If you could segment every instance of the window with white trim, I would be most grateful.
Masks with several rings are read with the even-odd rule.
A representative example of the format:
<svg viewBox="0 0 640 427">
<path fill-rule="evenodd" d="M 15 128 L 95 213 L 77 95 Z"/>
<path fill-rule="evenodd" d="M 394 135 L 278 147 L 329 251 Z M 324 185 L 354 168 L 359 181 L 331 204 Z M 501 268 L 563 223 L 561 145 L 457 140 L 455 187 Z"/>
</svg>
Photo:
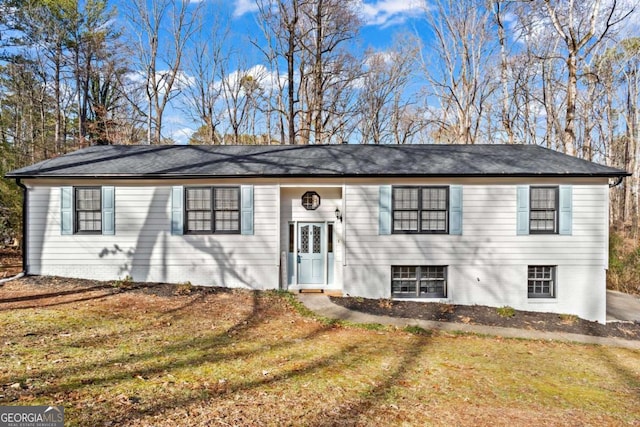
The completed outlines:
<svg viewBox="0 0 640 427">
<path fill-rule="evenodd" d="M 222 234 L 226 233 L 231 234 L 240 232 L 240 187 L 185 187 L 185 232 L 189 234 L 205 234 L 218 233 Z"/>
<path fill-rule="evenodd" d="M 556 266 L 528 266 L 528 298 L 555 298 L 556 280 Z"/>
<path fill-rule="evenodd" d="M 449 187 L 443 186 L 415 187 L 401 187 L 393 186 L 393 194 L 392 211 L 393 219 L 392 221 L 394 233 L 440 233 L 444 234 L 448 233 Z"/>
<path fill-rule="evenodd" d="M 75 229 L 75 233 L 94 234 L 98 234 L 102 233 L 102 196 L 100 187 L 74 187 Z"/>
<path fill-rule="evenodd" d="M 531 234 L 554 234 L 558 233 L 558 186 L 554 187 L 530 187 L 530 208 L 529 229 Z"/>
<path fill-rule="evenodd" d="M 391 295 L 395 298 L 445 298 L 447 290 L 447 266 L 392 266 L 391 277 Z"/>
</svg>

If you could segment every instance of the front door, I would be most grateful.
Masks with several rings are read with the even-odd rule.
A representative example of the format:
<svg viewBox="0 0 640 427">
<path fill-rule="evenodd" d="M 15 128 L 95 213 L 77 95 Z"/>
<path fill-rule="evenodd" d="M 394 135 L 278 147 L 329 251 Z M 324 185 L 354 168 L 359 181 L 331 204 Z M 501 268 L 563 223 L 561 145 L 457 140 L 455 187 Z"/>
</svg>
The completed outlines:
<svg viewBox="0 0 640 427">
<path fill-rule="evenodd" d="M 324 240 L 324 223 L 298 223 L 298 257 L 297 261 L 298 269 L 298 284 L 324 284 Z"/>
</svg>

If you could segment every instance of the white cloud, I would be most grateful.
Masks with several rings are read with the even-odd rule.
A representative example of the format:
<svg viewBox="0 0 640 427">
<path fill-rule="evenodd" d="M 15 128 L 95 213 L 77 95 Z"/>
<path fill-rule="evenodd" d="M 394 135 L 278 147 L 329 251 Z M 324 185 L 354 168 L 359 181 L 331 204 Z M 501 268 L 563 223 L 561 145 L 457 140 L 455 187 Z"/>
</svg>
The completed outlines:
<svg viewBox="0 0 640 427">
<path fill-rule="evenodd" d="M 238 17 L 242 16 L 246 14 L 255 12 L 258 10 L 258 6 L 254 0 L 235 0 L 235 4 L 233 14 L 234 17 Z"/>
<path fill-rule="evenodd" d="M 190 137 L 194 133 L 194 129 L 187 127 L 180 128 L 174 129 L 169 130 L 169 137 L 174 141 L 176 145 L 184 145 L 188 144 Z"/>
<path fill-rule="evenodd" d="M 357 8 L 363 20 L 365 25 L 387 27 L 404 23 L 407 20 L 419 16 L 424 13 L 427 8 L 425 0 L 377 0 L 379 1 L 369 2 L 361 1 Z"/>
<path fill-rule="evenodd" d="M 355 8 L 361 16 L 365 25 L 387 27 L 404 23 L 409 19 L 419 16 L 427 9 L 426 0 L 375 0 L 371 1 L 359 0 L 356 3 Z M 234 0 L 234 7 L 233 16 L 238 17 L 258 11 L 258 7 L 255 0 Z"/>
<path fill-rule="evenodd" d="M 278 89 L 278 76 L 276 72 L 271 72 L 263 65 L 257 65 L 245 70 L 237 70 L 231 73 L 227 77 L 227 85 L 231 87 L 236 87 L 243 78 L 250 75 L 259 84 L 260 88 L 266 92 L 268 92 L 272 89 Z M 222 85 L 218 80 L 215 84 L 218 88 Z M 284 78 L 280 76 L 281 81 L 282 83 Z"/>
</svg>

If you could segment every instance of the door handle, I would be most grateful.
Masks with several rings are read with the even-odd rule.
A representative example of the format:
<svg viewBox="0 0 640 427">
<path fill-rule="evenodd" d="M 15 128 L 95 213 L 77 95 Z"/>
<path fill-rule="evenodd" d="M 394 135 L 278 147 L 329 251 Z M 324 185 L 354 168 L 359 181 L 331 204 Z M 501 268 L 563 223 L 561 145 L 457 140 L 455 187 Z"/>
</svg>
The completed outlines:
<svg viewBox="0 0 640 427">
<path fill-rule="evenodd" d="M 299 255 L 297 255 L 297 262 L 298 264 L 301 263 L 301 256 Z"/>
</svg>

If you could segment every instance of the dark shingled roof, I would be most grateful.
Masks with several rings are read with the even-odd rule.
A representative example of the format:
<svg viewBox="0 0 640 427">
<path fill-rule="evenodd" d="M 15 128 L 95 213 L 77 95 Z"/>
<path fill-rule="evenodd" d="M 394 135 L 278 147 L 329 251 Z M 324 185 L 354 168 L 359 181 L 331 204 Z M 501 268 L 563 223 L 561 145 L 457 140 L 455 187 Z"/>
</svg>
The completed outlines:
<svg viewBox="0 0 640 427">
<path fill-rule="evenodd" d="M 94 146 L 10 172 L 6 176 L 12 178 L 139 178 L 256 177 L 368 177 L 379 176 L 390 177 L 413 176 L 419 177 L 442 176 L 548 176 L 576 177 L 581 176 L 616 177 L 630 175 L 625 171 L 597 164 L 533 145 L 338 145 L 254 146 Z"/>
</svg>

